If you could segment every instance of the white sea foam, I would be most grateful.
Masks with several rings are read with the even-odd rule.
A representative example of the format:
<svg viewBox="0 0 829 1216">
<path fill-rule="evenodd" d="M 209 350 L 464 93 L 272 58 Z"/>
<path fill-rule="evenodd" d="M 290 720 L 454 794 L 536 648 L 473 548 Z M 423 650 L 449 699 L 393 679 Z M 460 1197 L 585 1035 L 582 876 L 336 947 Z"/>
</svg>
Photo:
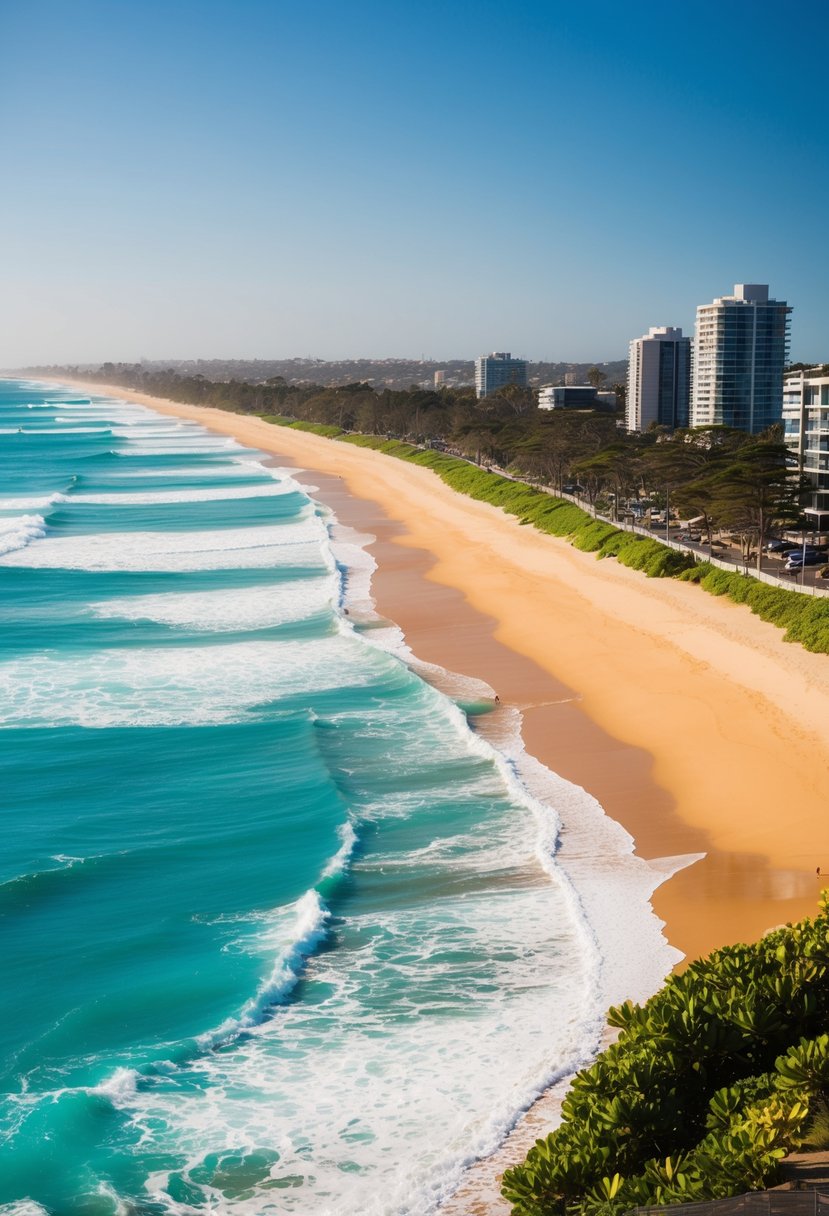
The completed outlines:
<svg viewBox="0 0 829 1216">
<path fill-rule="evenodd" d="M 33 542 L 45 536 L 46 532 L 45 521 L 40 514 L 16 516 L 0 520 L 0 557 L 5 557 L 11 565 L 14 555 L 18 554 Z"/>
<path fill-rule="evenodd" d="M 249 486 L 235 486 L 195 488 L 175 490 L 136 492 L 120 492 L 88 494 L 75 494 L 64 500 L 72 503 L 106 505 L 136 505 L 171 504 L 193 502 L 205 502 L 282 496 L 296 491 L 297 487 L 286 483 L 270 480 Z"/>
<path fill-rule="evenodd" d="M 375 540 L 373 535 L 357 533 L 354 529 L 344 527 L 332 516 L 328 520 L 330 548 L 341 573 L 342 598 L 349 611 L 365 616 L 373 614 L 374 602 L 371 591 L 371 579 L 377 567 L 374 559 L 365 546 Z"/>
<path fill-rule="evenodd" d="M 259 936 L 260 946 L 275 958 L 271 971 L 250 1000 L 246 1003 L 238 1017 L 230 1019 L 214 1030 L 200 1037 L 199 1044 L 203 1049 L 214 1048 L 237 1037 L 241 1031 L 259 1027 L 266 1015 L 294 989 L 304 967 L 305 962 L 325 936 L 330 914 L 323 904 L 316 890 L 306 892 L 286 914 L 282 911 L 274 917 L 276 923 Z"/>
<path fill-rule="evenodd" d="M 40 495 L 0 498 L 0 511 L 22 510 L 26 511 L 43 509 L 65 500 L 65 495 L 59 492 L 55 492 L 47 495 Z"/>
<path fill-rule="evenodd" d="M 359 643 L 334 635 L 309 641 L 255 641 L 213 645 L 100 650 L 81 658 L 43 652 L 0 662 L 0 725 L 80 725 L 89 727 L 200 724 L 238 721 L 260 706 L 305 692 L 309 687 L 321 690 L 356 687 L 394 677 L 365 656 Z"/>
<path fill-rule="evenodd" d="M 59 435 L 52 429 L 25 427 L 19 427 L 5 433 L 16 433 L 34 436 L 49 436 L 60 438 L 67 434 L 102 435 L 112 436 L 112 431 L 108 426 L 96 427 L 81 426 L 67 429 Z"/>
<path fill-rule="evenodd" d="M 196 424 L 183 422 L 159 425 L 156 421 L 137 422 L 120 430 L 116 433 L 125 438 L 158 438 L 181 437 L 186 434 L 196 437 L 204 435 L 203 429 Z"/>
<path fill-rule="evenodd" d="M 324 879 L 345 873 L 348 869 L 359 839 L 352 822 L 348 821 L 339 828 L 341 844 L 337 852 L 324 869 L 321 877 Z"/>
<path fill-rule="evenodd" d="M 590 926 L 600 952 L 599 989 L 603 1009 L 628 999 L 643 1000 L 652 994 L 682 955 L 662 936 L 663 923 L 654 915 L 650 902 L 654 890 L 676 872 L 700 859 L 700 853 L 648 862 L 634 853 L 634 839 L 621 825 L 607 815 L 599 802 L 581 787 L 563 779 L 527 754 L 520 731 L 521 716 L 514 710 L 513 729 L 505 731 L 499 747 L 521 781 L 540 803 L 555 806 L 561 823 L 556 861 L 571 883 L 583 918 Z"/>
<path fill-rule="evenodd" d="M 233 458 L 225 462 L 211 462 L 207 465 L 203 464 L 193 464 L 170 468 L 156 468 L 134 469 L 127 467 L 120 467 L 115 475 L 117 481 L 129 484 L 130 479 L 159 479 L 194 478 L 215 480 L 257 477 L 260 471 L 271 472 L 257 462 L 240 461 Z M 109 472 L 106 478 L 110 481 L 113 475 Z"/>
<path fill-rule="evenodd" d="M 184 532 L 135 532 L 49 537 L 19 552 L 7 552 L 0 560 L 0 564 L 97 571 L 148 570 L 171 571 L 275 567 L 296 564 L 319 565 L 323 559 L 320 552 L 321 523 L 311 510 L 297 522 L 248 528 Z"/>
<path fill-rule="evenodd" d="M 111 1075 L 98 1085 L 87 1091 L 97 1096 L 104 1097 L 116 1107 L 126 1106 L 135 1095 L 137 1086 L 138 1075 L 134 1069 L 119 1067 Z"/>
<path fill-rule="evenodd" d="M 306 619 L 334 609 L 337 592 L 334 576 L 327 574 L 321 577 L 295 580 L 245 589 L 225 588 L 202 592 L 165 593 L 151 595 L 119 597 L 90 604 L 90 610 L 99 618 L 135 620 L 150 620 L 175 627 L 199 630 L 227 631 L 264 629 Z"/>
<path fill-rule="evenodd" d="M 682 955 L 667 943 L 650 903 L 654 890 L 676 872 L 700 859 L 699 853 L 649 862 L 635 855 L 633 837 L 619 824 L 608 816 L 594 796 L 551 771 L 525 752 L 520 711 L 501 708 L 494 726 L 484 722 L 482 730 L 498 742 L 489 744 L 480 734 L 473 735 L 474 745 L 493 757 L 516 798 L 527 802 L 535 813 L 538 830 L 538 858 L 548 871 L 566 879 L 574 915 L 584 926 L 595 961 L 594 982 L 601 1009 L 628 999 L 646 1000 Z M 394 624 L 363 634 L 365 642 L 395 655 L 438 687 L 451 688 L 453 696 L 473 700 L 494 697 L 494 691 L 481 681 L 448 673 L 414 657 L 402 632 Z M 347 565 L 352 593 L 361 610 L 372 607 L 370 578 L 376 563 L 360 547 L 368 538 L 332 522 L 332 546 L 339 562 Z M 467 730 L 464 717 L 455 717 L 456 729 Z"/>
<path fill-rule="evenodd" d="M 520 1109 L 537 1093 L 541 1070 L 546 1081 L 586 1060 L 594 1044 L 592 1029 L 584 1026 L 579 952 L 553 888 L 542 886 L 461 899 L 452 896 L 399 912 L 349 918 L 356 943 L 309 959 L 304 974 L 314 1000 L 288 1005 L 273 1019 L 254 1026 L 230 1053 L 211 1053 L 197 1062 L 198 1098 L 193 1097 L 188 1071 L 165 1080 L 164 1091 L 150 1087 L 135 1095 L 129 1108 L 147 1143 L 162 1150 L 170 1145 L 187 1158 L 184 1177 L 205 1179 L 204 1160 L 272 1146 L 281 1156 L 272 1176 L 304 1179 L 297 1192 L 287 1191 L 283 1211 L 310 1216 L 385 1216 L 430 1213 L 457 1183 L 465 1164 L 496 1147 Z M 260 1213 L 264 1193 L 245 1198 L 220 1195 L 215 1198 L 234 1212 Z M 396 1003 L 385 987 L 391 974 L 398 985 Z M 466 970 L 452 961 L 460 953 L 471 959 Z M 158 1198 L 167 1190 L 169 1178 L 157 1178 Z M 277 969 L 274 988 L 278 996 L 283 973 Z"/>
<path fill-rule="evenodd" d="M 89 409 L 83 413 L 73 414 L 64 413 L 57 416 L 52 420 L 54 424 L 64 426 L 71 426 L 78 423 L 84 423 L 95 419 L 104 420 L 112 425 L 137 430 L 151 429 L 154 424 L 145 422 L 144 415 L 136 414 L 129 410 L 123 410 L 112 407 L 105 407 L 98 411 L 94 411 L 90 414 Z"/>
<path fill-rule="evenodd" d="M 141 458 L 185 454 L 192 455 L 202 453 L 206 454 L 224 452 L 230 450 L 245 451 L 234 439 L 220 440 L 206 436 L 191 440 L 183 439 L 165 443 L 161 441 L 154 443 L 144 440 L 138 441 L 118 450 L 114 455 L 127 458 Z"/>
</svg>

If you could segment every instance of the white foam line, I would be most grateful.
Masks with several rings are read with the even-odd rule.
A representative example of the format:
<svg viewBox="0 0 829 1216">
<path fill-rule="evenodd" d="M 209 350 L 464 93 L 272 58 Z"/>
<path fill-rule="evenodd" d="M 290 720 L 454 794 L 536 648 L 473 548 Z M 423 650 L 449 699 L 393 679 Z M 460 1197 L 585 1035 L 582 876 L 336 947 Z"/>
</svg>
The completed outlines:
<svg viewBox="0 0 829 1216">
<path fill-rule="evenodd" d="M 0 558 L 0 564 L 107 572 L 127 570 L 181 571 L 207 569 L 263 568 L 320 559 L 320 521 L 311 508 L 298 522 L 245 528 L 183 532 L 117 532 L 47 537 L 19 552 L 8 552 Z M 44 525 L 41 517 L 34 516 L 30 519 Z M 37 538 L 33 531 L 27 540 Z"/>
<path fill-rule="evenodd" d="M 270 480 L 253 486 L 242 486 L 212 487 L 201 489 L 188 489 L 164 491 L 130 492 L 131 491 L 90 494 L 76 494 L 65 496 L 63 500 L 72 503 L 95 505 L 160 505 L 193 502 L 227 501 L 282 496 L 295 492 L 295 487 Z"/>
<path fill-rule="evenodd" d="M 64 431 L 58 432 L 53 429 L 48 429 L 24 427 L 16 428 L 17 432 L 28 435 L 46 435 L 54 437 L 62 437 L 68 434 L 84 434 L 113 435 L 112 429 L 108 426 L 100 427 L 92 427 L 82 426 L 70 428 L 68 426 Z"/>
<path fill-rule="evenodd" d="M 53 505 L 59 502 L 65 501 L 65 495 L 58 491 L 48 495 L 12 497 L 6 498 L 0 498 L 0 510 L 6 511 L 15 510 L 21 510 L 25 511 L 42 509 Z"/>
<path fill-rule="evenodd" d="M 245 1030 L 260 1025 L 272 1008 L 282 1002 L 296 985 L 304 968 L 306 958 L 325 937 L 330 914 L 315 889 L 310 889 L 294 905 L 295 918 L 289 944 L 280 951 L 269 976 L 246 1004 L 237 1018 L 229 1019 L 220 1026 L 196 1039 L 201 1050 L 208 1050 L 229 1043 Z"/>
<path fill-rule="evenodd" d="M 0 556 L 10 555 L 24 549 L 34 541 L 43 538 L 46 534 L 45 521 L 42 516 L 35 514 L 18 516 L 7 520 L 0 520 Z"/>
<path fill-rule="evenodd" d="M 368 661 L 362 647 L 335 634 L 300 640 L 251 640 L 216 643 L 208 647 L 193 645 L 101 649 L 82 657 L 56 656 L 48 650 L 0 661 L 0 724 L 11 728 L 28 725 L 77 725 L 100 728 L 119 726 L 191 725 L 243 721 L 259 708 L 299 695 L 311 685 L 320 692 L 361 687 L 388 677 L 382 666 Z"/>
<path fill-rule="evenodd" d="M 337 588 L 332 575 L 317 577 L 247 588 L 242 595 L 236 588 L 222 588 L 205 591 L 188 591 L 118 597 L 89 604 L 89 610 L 99 619 L 148 620 L 175 627 L 199 631 L 220 632 L 263 629 L 293 622 L 305 621 L 314 616 L 335 611 Z"/>
<path fill-rule="evenodd" d="M 348 821 L 337 829 L 342 842 L 338 851 L 324 869 L 321 878 L 326 879 L 347 872 L 354 854 L 358 840 L 358 835 L 352 823 Z"/>
<path fill-rule="evenodd" d="M 634 855 L 635 841 L 587 791 L 557 775 L 526 753 L 520 712 L 515 711 L 511 732 L 495 747 L 470 730 L 464 714 L 452 703 L 450 715 L 457 730 L 472 737 L 474 749 L 495 763 L 512 797 L 530 809 L 537 825 L 536 856 L 550 879 L 562 890 L 571 906 L 574 922 L 581 930 L 588 967 L 586 973 L 585 1008 L 593 1008 L 592 1039 L 598 1045 L 606 1008 L 628 999 L 643 1000 L 653 994 L 682 955 L 666 941 L 650 902 L 655 889 L 679 870 L 697 861 L 699 854 L 648 862 Z M 363 610 L 374 610 L 370 579 L 377 564 L 362 546 L 374 539 L 339 525 L 333 513 L 328 518 L 330 544 L 340 563 L 347 571 L 344 581 L 345 602 Z M 364 633 L 365 642 L 391 653 L 416 672 L 428 666 L 416 659 L 398 626 Z M 480 681 L 471 681 L 442 672 L 441 683 L 457 687 L 461 681 L 474 698 L 495 693 Z M 553 1072 L 540 1079 L 531 1101 L 560 1078 Z M 502 1129 L 506 1136 L 522 1111 L 516 1111 L 513 1120 Z"/>
</svg>

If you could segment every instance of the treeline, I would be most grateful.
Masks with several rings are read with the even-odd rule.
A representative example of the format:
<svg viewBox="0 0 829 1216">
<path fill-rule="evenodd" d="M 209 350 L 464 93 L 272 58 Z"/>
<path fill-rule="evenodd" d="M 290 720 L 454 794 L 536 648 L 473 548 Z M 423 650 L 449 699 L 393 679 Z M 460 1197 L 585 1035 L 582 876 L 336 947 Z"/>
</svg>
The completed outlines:
<svg viewBox="0 0 829 1216">
<path fill-rule="evenodd" d="M 618 416 L 608 412 L 538 410 L 536 390 L 512 385 L 478 402 L 473 388 L 422 389 L 416 386 L 404 390 L 376 389 L 366 382 L 330 387 L 314 384 L 292 384 L 277 376 L 259 383 L 245 380 L 211 380 L 199 374 L 183 376 L 173 369 L 149 371 L 141 365 L 105 363 L 98 371 L 83 373 L 85 378 L 119 385 L 176 401 L 259 415 L 282 415 L 302 421 L 449 450 L 480 463 L 506 467 L 515 463 L 522 473 L 535 474 L 559 488 L 565 483 L 575 460 L 599 453 L 619 437 Z"/>
<path fill-rule="evenodd" d="M 754 945 L 728 947 L 692 964 L 641 1007 L 630 1002 L 609 1012 L 610 1024 L 620 1028 L 619 1040 L 576 1076 L 563 1105 L 561 1126 L 531 1149 L 524 1163 L 506 1171 L 502 1188 L 515 1216 L 620 1216 L 634 1207 L 670 1205 L 722 1198 L 775 1185 L 779 1180 L 779 1162 L 791 1150 L 829 1148 L 829 919 L 825 894 L 818 917 L 771 932 Z"/>
<path fill-rule="evenodd" d="M 717 426 L 669 434 L 658 427 L 644 434 L 626 434 L 619 414 L 590 410 L 539 410 L 535 390 L 511 385 L 479 402 L 472 389 L 378 389 L 362 381 L 339 387 L 290 384 L 278 376 L 262 382 L 211 380 L 199 374 L 183 375 L 173 369 L 150 371 L 141 365 L 106 363 L 89 377 L 179 401 L 258 415 L 281 415 L 307 423 L 445 450 L 485 466 L 496 466 L 560 492 L 571 486 L 591 503 L 618 517 L 623 503 L 649 502 L 661 510 L 672 505 L 687 519 L 697 519 L 701 534 L 710 540 L 717 529 L 739 537 L 745 559 L 759 559 L 762 547 L 774 530 L 797 522 L 805 486 L 793 470 L 778 427 L 759 437 Z"/>
<path fill-rule="evenodd" d="M 172 371 L 182 376 L 200 375 L 212 380 L 263 382 L 270 378 L 283 377 L 287 383 L 301 385 L 340 386 L 356 382 L 368 382 L 375 388 L 409 389 L 413 384 L 419 387 L 433 387 L 435 372 L 441 372 L 446 383 L 455 387 L 474 384 L 474 361 L 459 359 L 442 360 L 393 358 L 375 359 L 365 357 L 339 360 L 325 360 L 308 356 L 304 358 L 272 359 L 204 359 L 142 360 L 140 366 L 147 373 Z M 531 385 L 565 384 L 565 377 L 572 377 L 571 383 L 587 384 L 596 371 L 609 386 L 626 378 L 626 360 L 603 362 L 598 368 L 593 362 L 536 361 L 528 363 L 528 380 Z M 27 374 L 46 374 L 60 369 L 42 367 L 19 369 Z M 98 369 L 98 364 L 80 364 L 74 370 L 79 376 Z"/>
</svg>

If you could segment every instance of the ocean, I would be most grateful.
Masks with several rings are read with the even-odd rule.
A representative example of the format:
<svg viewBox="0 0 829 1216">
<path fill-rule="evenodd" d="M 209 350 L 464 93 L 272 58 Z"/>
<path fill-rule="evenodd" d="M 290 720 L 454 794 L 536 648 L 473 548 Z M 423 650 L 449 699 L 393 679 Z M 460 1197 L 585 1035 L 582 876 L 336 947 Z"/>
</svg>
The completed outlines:
<svg viewBox="0 0 829 1216">
<path fill-rule="evenodd" d="M 518 714 L 492 710 L 491 690 L 466 680 L 427 681 L 394 626 L 375 617 L 370 598 L 371 557 L 296 473 L 201 427 L 122 400 L 34 382 L 0 380 L 0 776 L 3 846 L 0 856 L 0 1062 L 0 1214 L 102 1215 L 219 1212 L 242 1216 L 429 1216 L 476 1158 L 493 1150 L 534 1096 L 594 1053 L 608 1003 L 653 992 L 675 960 L 647 901 L 675 862 L 647 866 L 591 797 L 523 754 Z"/>
</svg>

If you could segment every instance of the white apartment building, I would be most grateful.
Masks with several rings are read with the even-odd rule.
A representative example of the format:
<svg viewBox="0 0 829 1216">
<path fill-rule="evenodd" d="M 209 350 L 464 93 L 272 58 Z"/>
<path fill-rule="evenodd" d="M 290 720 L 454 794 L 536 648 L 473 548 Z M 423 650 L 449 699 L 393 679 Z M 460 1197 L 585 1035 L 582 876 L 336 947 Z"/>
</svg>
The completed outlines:
<svg viewBox="0 0 829 1216">
<path fill-rule="evenodd" d="M 672 428 L 689 426 L 691 358 L 691 339 L 683 336 L 681 327 L 651 327 L 647 335 L 630 342 L 629 353 L 626 422 L 628 431 L 644 431 L 654 424 Z"/>
<path fill-rule="evenodd" d="M 829 364 L 788 375 L 785 379 L 783 391 L 783 419 L 785 443 L 797 460 L 798 466 L 811 482 L 813 487 L 812 500 L 805 513 L 819 516 L 814 525 L 821 532 L 829 530 Z"/>
<path fill-rule="evenodd" d="M 526 360 L 513 359 L 510 352 L 494 352 L 490 355 L 477 358 L 475 362 L 475 380 L 477 397 L 481 399 L 509 384 L 527 385 L 528 364 Z"/>
<path fill-rule="evenodd" d="M 756 434 L 782 419 L 783 371 L 788 354 L 790 309 L 785 301 L 769 300 L 767 284 L 736 284 L 733 296 L 725 296 L 698 307 L 694 347 L 691 406 L 691 426 L 725 425 Z"/>
</svg>

